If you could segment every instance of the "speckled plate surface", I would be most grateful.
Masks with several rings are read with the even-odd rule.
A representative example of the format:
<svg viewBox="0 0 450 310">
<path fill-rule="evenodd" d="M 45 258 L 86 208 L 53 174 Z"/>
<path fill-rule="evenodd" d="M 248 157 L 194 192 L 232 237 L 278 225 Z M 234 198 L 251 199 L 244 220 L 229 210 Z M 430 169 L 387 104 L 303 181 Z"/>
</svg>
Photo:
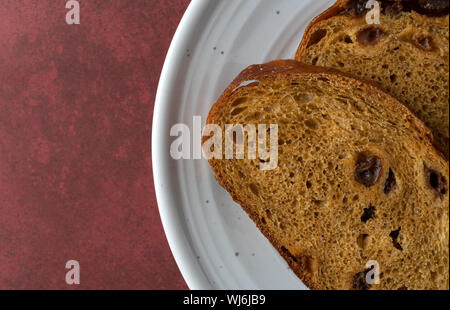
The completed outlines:
<svg viewBox="0 0 450 310">
<path fill-rule="evenodd" d="M 166 59 L 157 94 L 153 124 L 152 149 L 155 188 L 162 220 L 169 243 L 178 265 L 190 289 L 306 289 L 303 283 L 295 276 L 286 263 L 241 209 L 217 183 L 206 160 L 173 160 L 170 155 L 170 144 L 176 139 L 170 136 L 170 129 L 174 124 L 183 123 L 192 128 L 193 115 L 201 116 L 204 122 L 213 104 L 236 75 L 249 65 L 281 58 L 293 58 L 305 28 L 310 21 L 335 1 L 328 0 L 193 0 L 179 26 Z"/>
</svg>

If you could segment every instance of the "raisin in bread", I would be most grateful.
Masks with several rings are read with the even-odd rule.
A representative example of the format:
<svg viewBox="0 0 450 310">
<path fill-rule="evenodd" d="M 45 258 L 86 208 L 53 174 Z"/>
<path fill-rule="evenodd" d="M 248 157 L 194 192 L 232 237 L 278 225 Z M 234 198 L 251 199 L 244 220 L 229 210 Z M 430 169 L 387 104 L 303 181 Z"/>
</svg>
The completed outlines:
<svg viewBox="0 0 450 310">
<path fill-rule="evenodd" d="M 382 89 L 395 97 L 413 111 L 432 131 L 436 140 L 442 147 L 448 159 L 449 144 L 449 0 L 421 0 L 379 1 L 381 8 L 380 25 L 368 25 L 366 21 L 367 10 L 366 6 L 367 0 L 339 0 L 335 5 L 314 20 L 307 29 L 296 55 L 296 60 L 309 64 L 335 68 L 378 83 Z"/>
<path fill-rule="evenodd" d="M 245 159 L 211 159 L 209 163 L 219 183 L 247 213 L 306 285 L 313 289 L 449 289 L 449 224 L 448 163 L 442 154 L 433 147 L 432 135 L 422 122 L 394 98 L 372 85 L 346 74 L 330 69 L 304 65 L 292 60 L 281 60 L 262 65 L 251 66 L 238 76 L 212 108 L 206 123 L 219 125 L 225 132 L 225 124 L 268 124 L 278 124 L 278 164 L 275 170 L 261 170 L 260 159 L 249 159 L 247 147 Z M 381 278 L 379 285 L 370 285 L 365 281 L 366 265 L 371 260 L 378 261 Z M 213 136 L 206 136 L 203 141 L 204 150 L 212 147 L 208 142 Z M 256 136 L 246 134 L 245 144 L 251 139 Z"/>
</svg>

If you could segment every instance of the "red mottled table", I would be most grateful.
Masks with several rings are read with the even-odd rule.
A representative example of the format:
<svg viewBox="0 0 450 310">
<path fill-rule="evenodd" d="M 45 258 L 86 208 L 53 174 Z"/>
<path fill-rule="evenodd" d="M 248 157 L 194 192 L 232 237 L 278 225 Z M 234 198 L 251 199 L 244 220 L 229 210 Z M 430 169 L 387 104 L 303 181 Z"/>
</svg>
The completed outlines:
<svg viewBox="0 0 450 310">
<path fill-rule="evenodd" d="M 150 139 L 154 100 L 161 68 L 170 42 L 189 0 L 81 0 L 81 25 L 66 24 L 66 0 L 0 0 L 0 289 L 187 289 L 186 285 L 173 259 L 161 225 L 153 186 Z M 81 267 L 81 286 L 69 286 L 65 283 L 66 261 L 78 260 Z"/>
</svg>

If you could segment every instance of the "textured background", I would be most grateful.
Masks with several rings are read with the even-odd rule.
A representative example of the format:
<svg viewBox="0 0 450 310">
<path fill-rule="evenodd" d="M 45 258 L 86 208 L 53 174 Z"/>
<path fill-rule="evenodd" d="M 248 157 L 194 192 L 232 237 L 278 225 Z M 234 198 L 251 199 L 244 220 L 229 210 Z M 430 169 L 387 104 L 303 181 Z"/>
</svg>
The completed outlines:
<svg viewBox="0 0 450 310">
<path fill-rule="evenodd" d="M 81 25 L 67 25 L 65 21 L 65 0 L 0 0 L 0 289 L 74 289 L 65 283 L 65 262 L 71 259 L 79 260 L 81 268 L 81 289 L 187 289 L 174 261 L 162 229 L 153 188 L 151 160 L 151 126 L 155 94 L 162 65 L 173 34 L 190 0 L 81 0 Z"/>
</svg>

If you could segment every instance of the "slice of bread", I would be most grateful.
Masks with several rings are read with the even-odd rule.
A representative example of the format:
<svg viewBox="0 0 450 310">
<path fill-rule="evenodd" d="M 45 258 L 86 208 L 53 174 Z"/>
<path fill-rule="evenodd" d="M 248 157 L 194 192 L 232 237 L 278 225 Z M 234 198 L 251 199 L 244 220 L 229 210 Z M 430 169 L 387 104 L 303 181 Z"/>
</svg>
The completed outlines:
<svg viewBox="0 0 450 310">
<path fill-rule="evenodd" d="M 272 170 L 261 170 L 261 159 L 249 159 L 247 146 L 244 159 L 210 159 L 209 163 L 218 181 L 242 207 L 307 286 L 313 289 L 449 289 L 449 198 L 448 189 L 449 167 L 443 155 L 433 147 L 432 135 L 422 122 L 394 98 L 372 85 L 346 74 L 330 69 L 304 65 L 292 60 L 281 60 L 262 65 L 251 66 L 236 78 L 213 107 L 207 119 L 207 124 L 216 124 L 225 132 L 225 124 L 255 125 L 260 124 L 278 124 L 278 166 Z M 378 262 L 381 279 L 379 284 L 367 284 L 364 276 L 369 272 L 365 265 L 372 260 Z M 203 141 L 204 151 L 209 140 L 213 137 L 208 135 Z M 252 135 L 246 134 L 246 139 L 255 142 Z"/>
<path fill-rule="evenodd" d="M 382 89 L 395 97 L 416 114 L 432 131 L 436 140 L 442 147 L 447 159 L 449 151 L 449 29 L 448 0 L 419 0 L 379 1 L 382 10 L 379 25 L 367 23 L 366 16 L 368 12 L 365 8 L 367 0 L 339 0 L 336 4 L 314 20 L 307 29 L 296 55 L 296 60 L 308 64 L 335 68 L 378 83 Z"/>
</svg>

